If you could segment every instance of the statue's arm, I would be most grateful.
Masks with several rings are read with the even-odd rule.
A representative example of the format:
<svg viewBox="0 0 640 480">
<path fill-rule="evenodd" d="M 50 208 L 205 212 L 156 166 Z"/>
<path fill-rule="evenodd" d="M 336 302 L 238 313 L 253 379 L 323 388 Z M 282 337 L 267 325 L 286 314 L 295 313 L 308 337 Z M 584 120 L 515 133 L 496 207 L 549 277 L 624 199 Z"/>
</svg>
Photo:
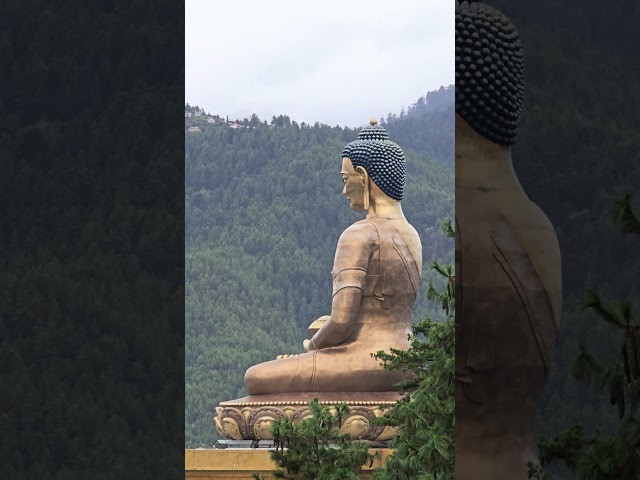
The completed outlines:
<svg viewBox="0 0 640 480">
<path fill-rule="evenodd" d="M 334 260 L 332 308 L 330 318 L 310 340 L 308 350 L 316 350 L 339 345 L 349 337 L 359 313 L 361 299 L 365 284 L 371 254 L 377 243 L 377 231 L 372 224 L 364 223 L 356 223 L 343 232 L 338 243 Z"/>
</svg>

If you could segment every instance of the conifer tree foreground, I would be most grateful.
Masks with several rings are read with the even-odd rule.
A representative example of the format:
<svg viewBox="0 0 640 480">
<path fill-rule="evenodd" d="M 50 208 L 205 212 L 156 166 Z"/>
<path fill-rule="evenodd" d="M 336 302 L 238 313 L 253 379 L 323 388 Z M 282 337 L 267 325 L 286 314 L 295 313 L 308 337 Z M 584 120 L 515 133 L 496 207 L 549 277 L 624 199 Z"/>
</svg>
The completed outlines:
<svg viewBox="0 0 640 480">
<path fill-rule="evenodd" d="M 365 465 L 371 466 L 378 454 L 371 454 L 365 442 L 353 441 L 350 434 L 340 434 L 340 428 L 350 412 L 348 407 L 345 403 L 337 405 L 333 408 L 322 406 L 317 398 L 309 403 L 312 415 L 297 424 L 288 419 L 274 421 L 271 427 L 274 440 L 275 449 L 270 452 L 270 456 L 279 469 L 273 474 L 273 478 L 291 480 L 358 480 L 361 467 Z M 254 474 L 255 480 L 265 480 L 261 475 Z"/>
</svg>

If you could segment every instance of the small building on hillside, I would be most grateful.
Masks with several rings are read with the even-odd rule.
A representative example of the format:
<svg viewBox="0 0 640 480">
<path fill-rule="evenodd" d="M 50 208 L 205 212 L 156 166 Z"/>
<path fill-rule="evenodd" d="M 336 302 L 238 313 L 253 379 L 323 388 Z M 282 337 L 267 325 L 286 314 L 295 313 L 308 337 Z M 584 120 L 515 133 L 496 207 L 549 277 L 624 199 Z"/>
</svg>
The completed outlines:
<svg viewBox="0 0 640 480">
<path fill-rule="evenodd" d="M 241 128 L 241 124 L 240 126 L 238 123 L 231 121 L 232 122 L 228 122 L 229 127 L 234 129 Z"/>
<path fill-rule="evenodd" d="M 193 116 L 193 112 L 187 111 L 185 111 L 185 117 L 191 117 Z"/>
<path fill-rule="evenodd" d="M 207 116 L 207 123 L 214 123 L 215 119 L 214 121 L 214 118 L 209 116 L 208 118 Z"/>
<path fill-rule="evenodd" d="M 188 132 L 192 133 L 196 133 L 201 132 L 201 129 L 199 127 L 193 126 L 188 128 Z"/>
</svg>

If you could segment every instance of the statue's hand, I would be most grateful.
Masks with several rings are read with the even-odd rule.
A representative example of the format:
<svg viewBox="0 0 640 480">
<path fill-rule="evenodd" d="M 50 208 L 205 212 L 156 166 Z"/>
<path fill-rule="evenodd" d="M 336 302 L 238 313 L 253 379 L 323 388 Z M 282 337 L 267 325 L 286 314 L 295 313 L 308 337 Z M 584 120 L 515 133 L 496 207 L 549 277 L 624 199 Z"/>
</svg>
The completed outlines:
<svg viewBox="0 0 640 480">
<path fill-rule="evenodd" d="M 317 350 L 317 349 L 311 340 L 307 339 L 306 338 L 303 342 L 303 347 L 306 353 L 307 352 Z"/>
<path fill-rule="evenodd" d="M 309 333 L 309 338 L 313 338 L 313 337 L 317 332 L 319 330 L 330 320 L 330 316 L 328 315 L 324 315 L 315 320 L 309 327 L 308 329 Z"/>
</svg>

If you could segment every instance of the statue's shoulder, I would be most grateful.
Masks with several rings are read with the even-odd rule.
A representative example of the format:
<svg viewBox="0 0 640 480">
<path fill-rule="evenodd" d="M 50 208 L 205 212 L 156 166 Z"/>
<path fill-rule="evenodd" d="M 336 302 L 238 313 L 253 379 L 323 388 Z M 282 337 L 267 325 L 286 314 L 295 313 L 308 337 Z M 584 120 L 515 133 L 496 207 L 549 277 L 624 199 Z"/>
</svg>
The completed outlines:
<svg viewBox="0 0 640 480">
<path fill-rule="evenodd" d="M 417 231 L 414 226 L 407 222 L 404 228 L 404 230 L 406 230 L 406 234 L 407 234 L 416 238 L 418 242 L 421 242 L 419 233 Z M 400 232 L 404 234 L 405 232 Z"/>
<path fill-rule="evenodd" d="M 364 219 L 354 223 L 344 230 L 340 237 L 340 242 L 349 241 L 354 241 L 358 240 L 369 243 L 378 241 L 378 232 L 374 223 L 367 219 Z"/>
</svg>

